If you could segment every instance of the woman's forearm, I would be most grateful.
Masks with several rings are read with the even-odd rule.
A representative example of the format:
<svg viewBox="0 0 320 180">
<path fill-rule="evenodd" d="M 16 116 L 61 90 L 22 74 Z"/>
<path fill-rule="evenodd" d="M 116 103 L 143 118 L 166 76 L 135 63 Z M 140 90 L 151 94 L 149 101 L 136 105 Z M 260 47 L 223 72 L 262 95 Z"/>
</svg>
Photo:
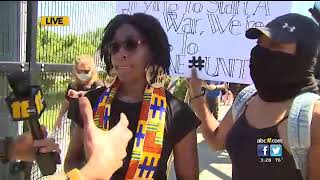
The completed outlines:
<svg viewBox="0 0 320 180">
<path fill-rule="evenodd" d="M 204 96 L 197 98 L 191 101 L 191 106 L 193 110 L 196 114 L 200 121 L 201 121 L 202 125 L 204 124 L 212 131 L 213 131 L 219 126 L 219 122 L 217 121 L 209 110 L 205 101 Z"/>
</svg>

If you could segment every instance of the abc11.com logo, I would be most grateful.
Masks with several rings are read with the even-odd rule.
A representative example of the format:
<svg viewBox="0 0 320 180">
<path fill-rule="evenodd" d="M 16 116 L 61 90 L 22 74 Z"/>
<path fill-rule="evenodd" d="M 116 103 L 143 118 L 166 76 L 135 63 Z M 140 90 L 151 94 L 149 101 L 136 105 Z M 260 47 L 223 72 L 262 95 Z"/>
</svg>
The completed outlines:
<svg viewBox="0 0 320 180">
<path fill-rule="evenodd" d="M 257 156 L 260 157 L 282 157 L 283 148 L 282 144 L 282 140 L 280 139 L 274 139 L 270 138 L 262 139 L 261 138 L 257 140 Z"/>
</svg>

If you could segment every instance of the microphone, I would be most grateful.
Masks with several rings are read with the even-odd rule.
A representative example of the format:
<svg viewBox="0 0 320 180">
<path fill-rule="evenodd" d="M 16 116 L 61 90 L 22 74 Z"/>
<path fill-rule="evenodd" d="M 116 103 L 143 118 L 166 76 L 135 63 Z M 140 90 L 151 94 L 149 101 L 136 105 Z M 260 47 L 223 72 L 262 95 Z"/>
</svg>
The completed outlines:
<svg viewBox="0 0 320 180">
<path fill-rule="evenodd" d="M 12 91 L 5 100 L 8 106 L 13 121 L 28 121 L 29 126 L 34 140 L 39 140 L 44 138 L 42 133 L 38 119 L 40 118 L 46 107 L 46 103 L 44 99 L 44 95 L 42 90 L 40 86 L 34 85 L 30 85 L 30 77 L 29 72 L 13 72 L 7 76 L 8 81 Z M 41 154 L 37 148 L 36 153 L 36 161 L 43 176 L 53 175 L 56 171 L 56 164 L 61 164 L 60 155 L 56 152 L 42 153 Z"/>
</svg>

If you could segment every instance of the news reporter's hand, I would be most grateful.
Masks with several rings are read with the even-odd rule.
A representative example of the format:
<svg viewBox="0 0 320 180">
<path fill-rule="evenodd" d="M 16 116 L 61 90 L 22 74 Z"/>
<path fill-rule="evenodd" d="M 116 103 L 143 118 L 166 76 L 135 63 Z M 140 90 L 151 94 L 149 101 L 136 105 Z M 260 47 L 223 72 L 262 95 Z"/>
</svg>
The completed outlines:
<svg viewBox="0 0 320 180">
<path fill-rule="evenodd" d="M 61 151 L 58 144 L 56 143 L 55 142 L 53 138 L 47 138 L 47 132 L 45 127 L 41 125 L 41 129 L 43 134 L 45 138 L 40 140 L 33 140 L 33 138 L 31 132 L 28 132 L 18 136 L 14 139 L 12 143 L 10 148 L 9 159 L 12 160 L 33 161 L 35 160 L 35 156 L 36 148 L 39 148 L 40 153 L 45 153 L 55 151 L 57 151 L 59 154 Z"/>
<path fill-rule="evenodd" d="M 132 137 L 132 133 L 127 127 L 129 123 L 125 115 L 121 113 L 121 118 L 119 122 L 115 127 L 108 131 L 104 131 L 98 128 L 95 124 L 93 120 L 93 115 L 92 108 L 89 101 L 86 97 L 80 97 L 79 100 L 80 111 L 84 122 L 84 143 L 86 154 L 89 160 L 85 167 L 81 168 L 81 173 L 88 179 L 110 179 L 113 173 L 122 166 L 123 160 L 126 156 L 126 149 L 128 142 Z"/>
</svg>

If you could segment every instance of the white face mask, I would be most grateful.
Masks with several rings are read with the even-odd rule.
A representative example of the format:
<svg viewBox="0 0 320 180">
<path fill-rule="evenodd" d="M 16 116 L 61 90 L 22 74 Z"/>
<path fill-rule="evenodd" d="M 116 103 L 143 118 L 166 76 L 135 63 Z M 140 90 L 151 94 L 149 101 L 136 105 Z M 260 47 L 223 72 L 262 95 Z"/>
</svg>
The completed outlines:
<svg viewBox="0 0 320 180">
<path fill-rule="evenodd" d="M 84 82 L 89 80 L 90 78 L 91 80 L 91 70 L 88 74 L 82 73 L 76 73 L 77 78 L 81 81 Z"/>
</svg>

